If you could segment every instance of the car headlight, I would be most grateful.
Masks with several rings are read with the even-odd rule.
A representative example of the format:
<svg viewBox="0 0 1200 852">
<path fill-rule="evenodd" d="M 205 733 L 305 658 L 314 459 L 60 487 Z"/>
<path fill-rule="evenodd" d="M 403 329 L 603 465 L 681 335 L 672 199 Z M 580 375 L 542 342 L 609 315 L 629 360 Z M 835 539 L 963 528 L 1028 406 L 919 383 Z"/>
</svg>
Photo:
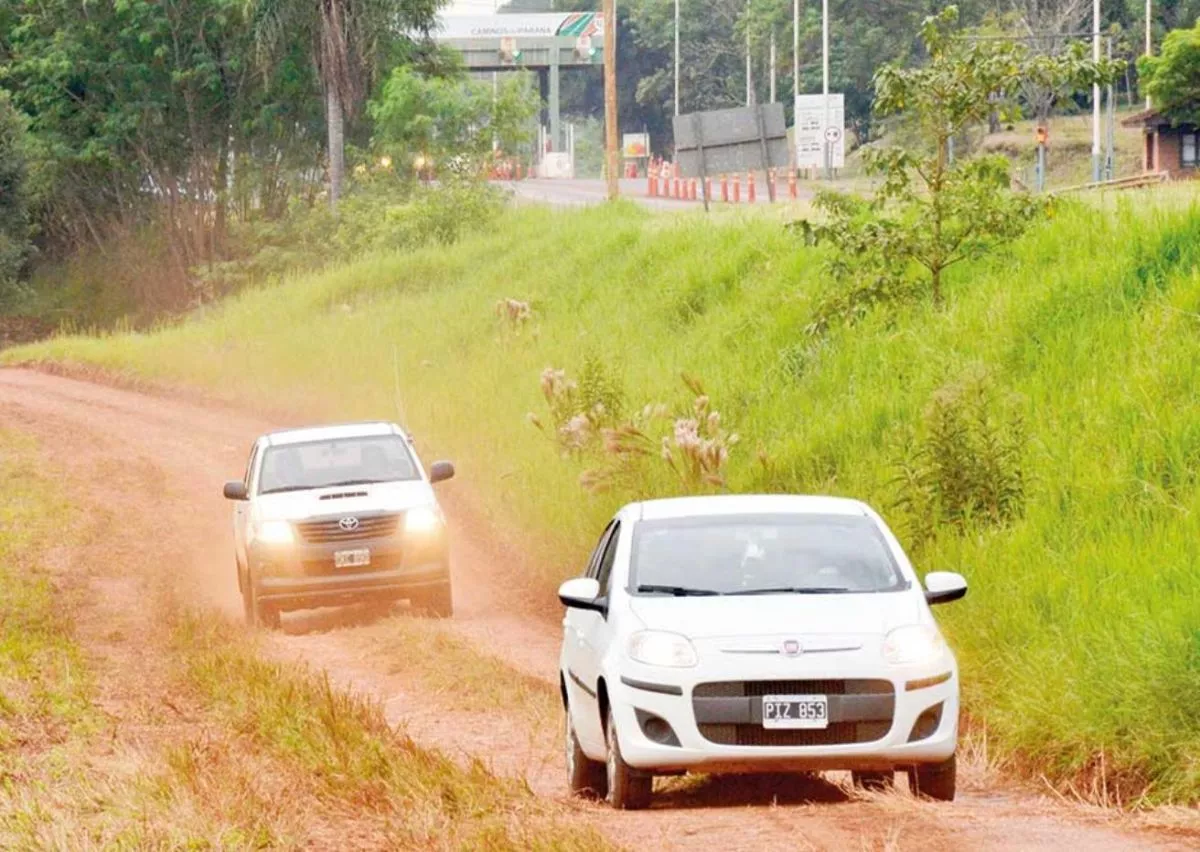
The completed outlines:
<svg viewBox="0 0 1200 852">
<path fill-rule="evenodd" d="M 928 625 L 913 625 L 894 629 L 886 636 L 883 646 L 883 654 L 887 661 L 895 665 L 917 665 L 934 661 L 945 653 L 946 647 L 944 639 L 936 628 Z"/>
<path fill-rule="evenodd" d="M 426 535 L 439 531 L 442 526 L 442 519 L 439 512 L 433 506 L 420 506 L 409 510 L 405 513 L 404 524 L 405 534 L 417 536 Z"/>
<path fill-rule="evenodd" d="M 627 651 L 630 658 L 637 662 L 652 666 L 684 668 L 697 666 L 698 659 L 695 649 L 690 640 L 684 636 L 669 632 L 648 630 L 635 633 L 629 639 Z"/>
<path fill-rule="evenodd" d="M 293 543 L 294 539 L 292 524 L 286 521 L 278 520 L 269 520 L 258 523 L 254 529 L 254 539 L 265 544 L 276 545 L 284 545 Z"/>
</svg>

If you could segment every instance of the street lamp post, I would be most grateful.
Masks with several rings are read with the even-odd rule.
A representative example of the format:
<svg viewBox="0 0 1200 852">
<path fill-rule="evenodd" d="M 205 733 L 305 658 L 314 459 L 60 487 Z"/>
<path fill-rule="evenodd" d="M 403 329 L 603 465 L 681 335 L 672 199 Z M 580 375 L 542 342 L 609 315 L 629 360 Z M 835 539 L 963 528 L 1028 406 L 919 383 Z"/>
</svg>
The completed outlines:
<svg viewBox="0 0 1200 852">
<path fill-rule="evenodd" d="M 674 0 L 674 109 L 675 115 L 680 115 L 680 0 Z"/>
<path fill-rule="evenodd" d="M 824 115 L 823 128 L 823 136 L 831 125 L 831 116 L 829 86 L 829 5 L 828 0 L 822 0 L 822 49 L 823 81 L 822 86 Z M 832 146 L 827 136 L 823 139 L 825 172 L 826 180 L 832 180 Z"/>
<path fill-rule="evenodd" d="M 1093 171 L 1093 180 L 1098 183 L 1101 178 L 1101 145 L 1100 124 L 1101 118 L 1100 85 L 1097 80 L 1093 85 L 1093 140 L 1092 149 Z M 1101 18 L 1100 13 L 1100 0 L 1093 0 L 1093 61 L 1098 64 L 1101 58 L 1100 27 Z"/>
</svg>

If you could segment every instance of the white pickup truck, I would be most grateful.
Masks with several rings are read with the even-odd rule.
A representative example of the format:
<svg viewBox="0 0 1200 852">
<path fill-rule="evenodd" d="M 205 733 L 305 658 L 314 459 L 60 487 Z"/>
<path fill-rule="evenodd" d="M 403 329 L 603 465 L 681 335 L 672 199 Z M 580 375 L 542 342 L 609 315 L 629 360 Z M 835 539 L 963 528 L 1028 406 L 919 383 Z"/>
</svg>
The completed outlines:
<svg viewBox="0 0 1200 852">
<path fill-rule="evenodd" d="M 224 496 L 232 501 L 237 574 L 248 623 L 278 628 L 282 611 L 364 602 L 409 599 L 418 608 L 444 618 L 453 613 L 446 522 L 431 485 L 455 475 L 450 462 L 436 462 L 425 472 L 408 436 L 395 424 L 379 422 L 276 431 L 258 438 L 251 451 L 243 479 L 225 483 Z"/>
</svg>

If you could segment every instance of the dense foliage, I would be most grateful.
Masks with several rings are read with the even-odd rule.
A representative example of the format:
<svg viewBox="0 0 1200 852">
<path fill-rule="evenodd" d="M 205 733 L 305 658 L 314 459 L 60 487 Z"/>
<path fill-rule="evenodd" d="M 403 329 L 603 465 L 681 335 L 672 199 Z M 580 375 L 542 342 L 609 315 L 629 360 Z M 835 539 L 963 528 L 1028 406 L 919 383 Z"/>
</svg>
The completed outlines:
<svg viewBox="0 0 1200 852">
<path fill-rule="evenodd" d="M 1200 124 L 1200 17 L 1193 28 L 1177 30 L 1168 34 L 1164 40 L 1161 55 L 1146 57 L 1138 64 L 1142 74 L 1147 80 L 1146 88 L 1156 108 L 1178 123 Z"/>
<path fill-rule="evenodd" d="M 6 93 L 0 90 L 0 308 L 14 289 L 25 264 L 30 246 L 30 232 L 28 210 L 29 179 L 26 160 L 27 139 L 23 119 L 12 107 Z"/>
</svg>

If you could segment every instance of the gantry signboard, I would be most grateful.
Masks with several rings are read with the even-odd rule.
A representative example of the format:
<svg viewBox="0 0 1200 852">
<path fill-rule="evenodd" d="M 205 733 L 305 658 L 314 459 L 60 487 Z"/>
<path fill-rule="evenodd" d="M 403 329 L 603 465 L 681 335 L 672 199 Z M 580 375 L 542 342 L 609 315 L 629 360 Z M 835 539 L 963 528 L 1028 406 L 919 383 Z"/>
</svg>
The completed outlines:
<svg viewBox="0 0 1200 852">
<path fill-rule="evenodd" d="M 557 66 L 598 65 L 602 63 L 604 36 L 603 16 L 596 12 L 577 12 L 573 13 L 470 15 L 447 15 L 440 18 L 440 26 L 433 34 L 436 41 L 456 49 L 461 53 L 468 68 L 480 70 L 502 70 L 515 67 L 544 68 Z"/>
</svg>

